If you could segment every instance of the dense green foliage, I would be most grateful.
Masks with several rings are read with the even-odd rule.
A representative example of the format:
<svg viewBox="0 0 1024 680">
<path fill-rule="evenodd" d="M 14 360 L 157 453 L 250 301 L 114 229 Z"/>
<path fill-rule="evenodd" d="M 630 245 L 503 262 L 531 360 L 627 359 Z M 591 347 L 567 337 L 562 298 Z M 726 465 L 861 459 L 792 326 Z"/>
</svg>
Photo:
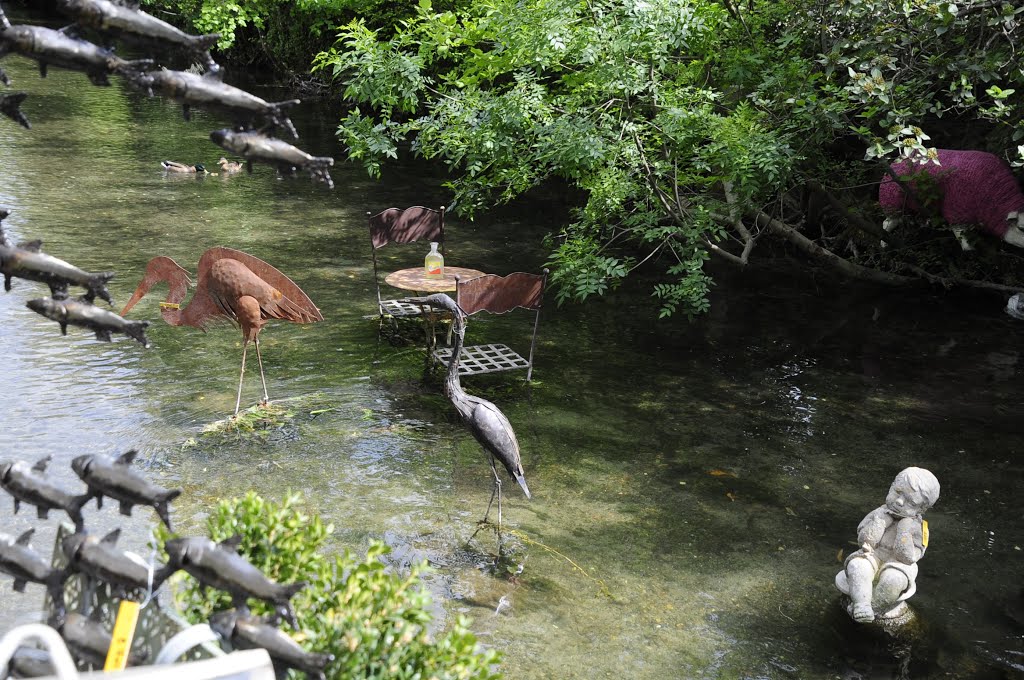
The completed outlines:
<svg viewBox="0 0 1024 680">
<path fill-rule="evenodd" d="M 481 651 L 462 617 L 435 639 L 428 633 L 430 597 L 419 581 L 426 565 L 414 564 L 406 575 L 398 575 L 382 561 L 390 549 L 375 541 L 361 560 L 348 553 L 330 558 L 321 551 L 333 528 L 315 515 L 308 515 L 299 510 L 299 496 L 290 496 L 280 503 L 266 501 L 250 491 L 245 497 L 220 501 L 206 522 L 210 538 L 219 541 L 238 535 L 242 538 L 238 551 L 273 580 L 284 583 L 303 581 L 310 583 L 292 599 L 300 630 L 292 635 L 307 649 L 332 653 L 336 658 L 327 668 L 327 678 L 417 678 L 492 680 L 501 677 L 491 669 L 500 659 L 494 650 Z M 180 571 L 175 586 L 175 601 L 193 623 L 206 621 L 213 612 L 231 608 L 230 596 L 220 591 L 204 591 L 193 578 Z M 250 601 L 254 613 L 270 615 L 272 608 L 262 602 Z M 162 526 L 157 539 L 162 543 L 169 535 Z"/>
<path fill-rule="evenodd" d="M 382 163 L 406 150 L 444 163 L 450 171 L 451 206 L 466 217 L 513 199 L 556 178 L 581 197 L 572 223 L 550 237 L 552 276 L 560 300 L 581 300 L 614 287 L 640 266 L 661 268 L 653 291 L 664 315 L 706 310 L 711 256 L 745 266 L 767 234 L 779 238 L 852 276 L 891 283 L 996 278 L 991 261 L 965 260 L 945 228 L 902 235 L 896 248 L 881 249 L 876 189 L 887 162 L 900 155 L 927 154 L 928 147 L 988 149 L 1019 166 L 1024 165 L 1024 76 L 1018 51 L 1024 8 L 1001 0 L 844 0 L 827 4 L 808 0 L 462 0 L 355 3 L 351 0 L 145 0 L 195 30 L 223 32 L 222 47 L 243 58 L 258 52 L 271 63 L 305 67 L 314 51 L 313 70 L 336 81 L 347 107 L 337 132 L 351 158 L 379 177 Z M 827 203 L 833 211 L 822 217 L 818 208 Z"/>
<path fill-rule="evenodd" d="M 339 80 L 352 107 L 337 130 L 352 159 L 361 161 L 373 176 L 409 142 L 414 153 L 443 161 L 450 170 L 455 209 L 467 215 L 519 196 L 551 178 L 562 178 L 586 196 L 574 221 L 552 239 L 553 278 L 561 298 L 583 299 L 615 285 L 642 263 L 659 261 L 665 275 L 654 291 L 665 314 L 706 310 L 709 280 L 704 268 L 711 253 L 744 265 L 763 233 L 782 236 L 813 254 L 845 252 L 852 273 L 863 275 L 855 260 L 899 272 L 902 262 L 861 254 L 866 234 L 823 228 L 802 236 L 797 229 L 805 218 L 805 182 L 810 178 L 837 189 L 845 200 L 870 205 L 874 191 L 869 185 L 882 177 L 880 159 L 922 150 L 932 139 L 950 148 L 989 148 L 1021 162 L 1024 147 L 1013 148 L 1024 135 L 1024 71 L 1015 50 L 1024 8 L 982 0 L 849 0 L 837 3 L 680 0 L 471 0 L 445 12 L 422 0 L 415 14 L 397 30 L 380 31 L 361 18 L 345 26 L 335 47 L 319 55 L 314 65 Z"/>
<path fill-rule="evenodd" d="M 221 33 L 218 49 L 240 63 L 269 65 L 279 71 L 307 72 L 313 55 L 333 43 L 336 27 L 351 20 L 354 16 L 365 13 L 374 16 L 374 25 L 387 26 L 411 10 L 411 4 L 378 0 L 142 0 L 143 9 L 165 20 L 197 33 Z"/>
</svg>

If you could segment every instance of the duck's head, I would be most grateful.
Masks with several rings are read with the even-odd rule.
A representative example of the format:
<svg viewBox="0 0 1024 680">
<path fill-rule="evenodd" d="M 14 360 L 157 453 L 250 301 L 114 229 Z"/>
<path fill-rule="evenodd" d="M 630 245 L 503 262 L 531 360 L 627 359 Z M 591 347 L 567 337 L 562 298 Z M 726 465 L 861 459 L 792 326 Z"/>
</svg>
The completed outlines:
<svg viewBox="0 0 1024 680">
<path fill-rule="evenodd" d="M 197 173 L 205 173 L 206 171 L 205 167 L 202 163 L 197 163 L 194 167 Z"/>
</svg>

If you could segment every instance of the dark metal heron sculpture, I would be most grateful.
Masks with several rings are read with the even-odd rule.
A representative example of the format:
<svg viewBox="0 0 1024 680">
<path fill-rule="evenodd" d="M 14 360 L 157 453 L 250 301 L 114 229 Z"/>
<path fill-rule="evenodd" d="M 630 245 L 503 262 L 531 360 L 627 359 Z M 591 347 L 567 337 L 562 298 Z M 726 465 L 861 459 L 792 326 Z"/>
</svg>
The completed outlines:
<svg viewBox="0 0 1024 680">
<path fill-rule="evenodd" d="M 445 396 L 453 403 L 461 418 L 475 438 L 488 451 L 495 483 L 484 519 L 485 523 L 496 494 L 498 499 L 498 522 L 501 526 L 501 481 L 495 466 L 495 459 L 499 460 L 508 472 L 520 485 L 529 500 L 531 495 L 526 482 L 520 456 L 520 449 L 516 436 L 508 419 L 493 403 L 465 392 L 461 386 L 458 370 L 461 350 L 464 342 L 465 324 L 465 315 L 454 300 L 446 294 L 441 293 L 424 297 L 406 298 L 402 302 L 428 305 L 451 312 L 453 319 L 454 346 L 448 366 L 443 389 Z"/>
</svg>

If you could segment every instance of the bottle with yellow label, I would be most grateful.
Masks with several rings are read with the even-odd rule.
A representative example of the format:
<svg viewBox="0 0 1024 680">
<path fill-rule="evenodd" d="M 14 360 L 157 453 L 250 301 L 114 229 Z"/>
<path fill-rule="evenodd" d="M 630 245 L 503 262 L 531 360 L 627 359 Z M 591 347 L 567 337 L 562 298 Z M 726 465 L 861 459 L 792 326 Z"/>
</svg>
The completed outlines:
<svg viewBox="0 0 1024 680">
<path fill-rule="evenodd" d="M 431 251 L 426 255 L 424 263 L 425 269 L 425 273 L 428 278 L 443 278 L 444 274 L 444 259 L 440 252 L 438 252 L 438 242 L 430 242 Z"/>
</svg>

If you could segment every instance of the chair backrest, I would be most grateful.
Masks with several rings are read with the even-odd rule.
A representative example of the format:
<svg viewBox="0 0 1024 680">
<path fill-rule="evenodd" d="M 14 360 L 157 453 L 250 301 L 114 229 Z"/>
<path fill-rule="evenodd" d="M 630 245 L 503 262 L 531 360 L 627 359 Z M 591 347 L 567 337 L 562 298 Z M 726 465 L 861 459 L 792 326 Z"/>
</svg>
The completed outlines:
<svg viewBox="0 0 1024 680">
<path fill-rule="evenodd" d="M 534 311 L 534 321 L 529 352 L 526 365 L 527 371 L 526 380 L 530 381 L 532 374 L 534 352 L 536 344 L 540 311 L 549 270 L 545 269 L 541 275 L 518 272 L 503 276 L 489 274 L 464 281 L 456 279 L 456 302 L 467 316 L 481 311 L 485 311 L 496 314 L 503 314 L 519 308 Z M 502 368 L 496 368 L 492 370 L 507 370 Z"/>
<path fill-rule="evenodd" d="M 445 205 L 436 210 L 421 206 L 414 206 L 403 210 L 393 207 L 369 217 L 369 227 L 375 284 L 377 291 L 378 307 L 381 303 L 380 278 L 376 253 L 378 249 L 390 243 L 407 244 L 422 240 L 430 242 L 437 241 L 440 246 L 440 252 L 445 256 L 444 227 Z"/>
<path fill-rule="evenodd" d="M 438 242 L 444 248 L 444 219 L 445 207 L 441 206 L 439 210 L 418 206 L 414 206 L 406 209 L 390 208 L 368 218 L 372 248 L 375 250 L 391 242 L 405 244 L 421 240 Z"/>
<path fill-rule="evenodd" d="M 540 311 L 548 270 L 541 275 L 518 272 L 503 276 L 489 274 L 464 281 L 457 279 L 456 301 L 464 312 L 469 315 L 482 311 L 498 314 L 503 314 L 517 308 L 522 308 Z"/>
</svg>

